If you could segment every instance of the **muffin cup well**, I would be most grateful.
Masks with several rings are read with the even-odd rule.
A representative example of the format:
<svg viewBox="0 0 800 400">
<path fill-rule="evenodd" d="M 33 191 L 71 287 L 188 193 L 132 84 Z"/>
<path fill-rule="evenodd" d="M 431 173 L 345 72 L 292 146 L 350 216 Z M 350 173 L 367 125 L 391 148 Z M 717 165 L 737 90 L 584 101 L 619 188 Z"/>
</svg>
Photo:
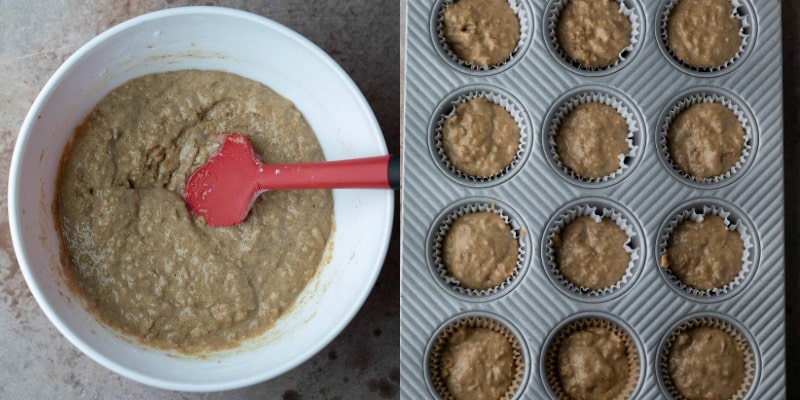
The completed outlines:
<svg viewBox="0 0 800 400">
<path fill-rule="evenodd" d="M 529 118 L 520 101 L 502 89 L 486 85 L 465 87 L 453 93 L 440 103 L 436 110 L 432 120 L 430 142 L 431 154 L 438 167 L 450 178 L 464 185 L 476 187 L 487 187 L 499 184 L 511 178 L 521 167 L 529 156 L 532 137 L 532 130 Z M 442 141 L 442 135 L 444 124 L 446 119 L 455 115 L 457 105 L 482 97 L 492 103 L 503 107 L 511 116 L 517 124 L 520 131 L 520 139 L 517 151 L 513 161 L 497 174 L 487 177 L 476 177 L 465 174 L 454 167 L 448 159 L 445 153 Z"/>
<path fill-rule="evenodd" d="M 658 130 L 656 136 L 657 152 L 662 162 L 672 174 L 691 186 L 702 188 L 717 188 L 728 184 L 733 181 L 744 172 L 751 162 L 757 141 L 757 134 L 753 116 L 740 100 L 729 94 L 721 92 L 717 89 L 706 88 L 701 89 L 686 93 L 671 101 L 659 120 Z M 670 126 L 681 113 L 694 105 L 701 103 L 717 103 L 726 106 L 735 116 L 742 126 L 744 133 L 744 147 L 737 163 L 729 170 L 723 174 L 712 178 L 697 178 L 682 170 L 675 164 L 670 154 L 668 140 Z"/>
<path fill-rule="evenodd" d="M 428 247 L 429 260 L 434 275 L 437 280 L 447 291 L 464 299 L 472 301 L 493 300 L 505 294 L 516 286 L 524 272 L 530 258 L 529 234 L 519 215 L 508 206 L 493 199 L 468 199 L 452 206 L 440 215 L 429 234 Z M 461 285 L 459 281 L 448 272 L 443 260 L 443 246 L 444 240 L 451 226 L 458 218 L 466 214 L 486 211 L 500 216 L 506 223 L 519 246 L 515 268 L 511 275 L 498 285 L 492 288 L 480 290 L 468 288 Z"/>
<path fill-rule="evenodd" d="M 674 211 L 660 229 L 657 237 L 655 258 L 657 259 L 658 268 L 671 287 L 679 293 L 696 301 L 714 301 L 721 300 L 730 296 L 746 283 L 756 266 L 756 245 L 755 230 L 751 223 L 737 210 L 730 205 L 722 204 L 713 200 L 700 200 L 685 205 Z M 744 246 L 741 270 L 732 281 L 719 288 L 700 290 L 691 287 L 682 282 L 669 268 L 664 268 L 661 264 L 661 256 L 666 253 L 669 243 L 670 236 L 681 223 L 687 220 L 698 222 L 702 221 L 704 215 L 716 215 L 723 219 L 727 229 L 739 233 Z"/>
<path fill-rule="evenodd" d="M 558 174 L 567 180 L 580 186 L 591 188 L 598 188 L 611 185 L 624 179 L 638 163 L 644 142 L 644 123 L 638 111 L 630 100 L 624 95 L 609 88 L 593 87 L 580 88 L 567 94 L 555 102 L 545 120 L 545 125 L 543 129 L 543 144 L 545 155 L 550 165 L 555 169 Z M 562 164 L 557 150 L 556 139 L 563 120 L 579 105 L 595 102 L 610 106 L 625 119 L 629 131 L 626 139 L 630 152 L 620 159 L 620 166 L 618 170 L 606 176 L 598 178 L 592 178 L 582 177 Z"/>
<path fill-rule="evenodd" d="M 731 400 L 743 400 L 754 385 L 758 371 L 758 362 L 753 342 L 747 333 L 735 323 L 721 315 L 710 314 L 690 317 L 672 327 L 667 335 L 662 340 L 657 353 L 656 367 L 658 382 L 665 395 L 677 400 L 683 399 L 675 387 L 669 372 L 669 355 L 675 341 L 681 333 L 689 331 L 695 328 L 707 327 L 720 329 L 731 336 L 744 356 L 745 377 L 739 390 Z"/>
<path fill-rule="evenodd" d="M 733 70 L 740 65 L 749 54 L 755 39 L 756 31 L 755 14 L 748 0 L 731 0 L 734 11 L 734 16 L 741 22 L 741 28 L 739 32 L 742 42 L 736 55 L 722 65 L 714 67 L 694 67 L 678 59 L 669 45 L 668 34 L 668 23 L 671 12 L 680 0 L 664 0 L 658 9 L 656 24 L 656 39 L 661 51 L 674 66 L 691 75 L 702 77 L 714 77 L 723 75 Z"/>
<path fill-rule="evenodd" d="M 572 334 L 591 327 L 601 327 L 609 330 L 619 337 L 623 339 L 628 357 L 628 364 L 630 373 L 626 387 L 614 400 L 621 400 L 634 398 L 643 378 L 643 367 L 641 346 L 630 328 L 620 321 L 616 321 L 608 316 L 587 314 L 577 316 L 570 320 L 563 323 L 552 333 L 550 338 L 545 343 L 542 355 L 542 376 L 545 386 L 553 397 L 560 400 L 570 400 L 561 383 L 558 366 L 558 356 L 562 343 Z"/>
<path fill-rule="evenodd" d="M 545 8 L 545 13 L 543 25 L 545 42 L 551 54 L 568 69 L 584 75 L 599 76 L 610 74 L 624 67 L 638 53 L 645 29 L 644 22 L 644 13 L 637 0 L 612 0 L 620 3 L 620 12 L 631 21 L 631 37 L 630 44 L 621 51 L 617 61 L 605 67 L 592 67 L 584 66 L 579 62 L 570 58 L 560 46 L 557 35 L 557 27 L 561 13 L 570 0 L 551 0 Z"/>
<path fill-rule="evenodd" d="M 463 72 L 476 75 L 488 75 L 501 72 L 513 66 L 524 54 L 529 47 L 532 41 L 533 22 L 532 11 L 526 0 L 507 0 L 510 7 L 519 20 L 520 24 L 520 37 L 516 47 L 509 57 L 501 63 L 484 67 L 467 62 L 456 55 L 449 46 L 444 35 L 443 11 L 449 5 L 459 0 L 439 0 L 434 4 L 431 20 L 431 32 L 434 45 L 441 56 L 448 64 Z"/>
<path fill-rule="evenodd" d="M 508 340 L 512 347 L 514 355 L 515 376 L 505 395 L 500 399 L 507 400 L 516 398 L 524 386 L 527 368 L 526 351 L 520 334 L 512 326 L 492 315 L 483 313 L 470 313 L 452 319 L 444 324 L 436 333 L 430 344 L 426 359 L 426 368 L 431 390 L 444 400 L 456 400 L 449 391 L 441 374 L 441 357 L 451 335 L 461 329 L 466 328 L 485 328 L 501 334 Z"/>
<path fill-rule="evenodd" d="M 568 295 L 582 301 L 604 301 L 613 298 L 622 293 L 624 288 L 630 287 L 641 269 L 641 264 L 644 257 L 644 248 L 641 244 L 645 239 L 634 218 L 629 212 L 620 206 L 601 199 L 585 199 L 578 202 L 571 203 L 557 212 L 548 224 L 542 239 L 542 260 L 546 274 L 557 287 Z M 630 255 L 630 260 L 622 277 L 612 286 L 595 290 L 579 286 L 571 282 L 563 276 L 556 261 L 553 245 L 553 236 L 560 233 L 569 223 L 582 216 L 587 216 L 598 222 L 605 218 L 612 220 L 624 231 L 628 238 L 624 245 L 624 249 Z"/>
</svg>

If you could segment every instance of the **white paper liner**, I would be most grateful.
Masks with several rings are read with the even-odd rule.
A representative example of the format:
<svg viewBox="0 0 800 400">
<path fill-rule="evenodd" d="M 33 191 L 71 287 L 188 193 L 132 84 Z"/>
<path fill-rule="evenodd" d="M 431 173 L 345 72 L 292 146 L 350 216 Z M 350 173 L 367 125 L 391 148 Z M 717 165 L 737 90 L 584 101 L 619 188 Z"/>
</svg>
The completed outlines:
<svg viewBox="0 0 800 400">
<path fill-rule="evenodd" d="M 529 147 L 531 134 L 528 121 L 525 119 L 522 107 L 505 95 L 493 91 L 480 89 L 463 94 L 451 102 L 452 108 L 449 113 L 440 115 L 433 133 L 433 141 L 434 149 L 439 161 L 444 168 L 460 180 L 473 183 L 487 183 L 499 179 L 521 165 L 524 156 Z M 504 108 L 511 116 L 517 124 L 520 131 L 520 137 L 518 149 L 512 162 L 497 174 L 485 177 L 478 177 L 465 174 L 452 165 L 446 155 L 442 141 L 442 133 L 446 119 L 455 115 L 457 106 L 461 104 L 481 97 Z"/>
<path fill-rule="evenodd" d="M 636 345 L 630 333 L 614 322 L 600 317 L 587 317 L 573 321 L 559 330 L 547 346 L 544 363 L 546 382 L 559 400 L 572 400 L 563 389 L 558 372 L 558 354 L 563 341 L 572 334 L 591 327 L 605 327 L 623 339 L 628 354 L 629 376 L 629 384 L 616 399 L 628 399 L 635 389 L 642 373 L 640 369 L 640 356 Z"/>
<path fill-rule="evenodd" d="M 448 390 L 441 373 L 440 359 L 449 338 L 452 334 L 463 328 L 485 328 L 500 333 L 508 339 L 513 349 L 516 374 L 506 393 L 501 399 L 506 400 L 512 399 L 522 384 L 525 368 L 525 361 L 522 354 L 523 350 L 519 338 L 504 324 L 491 318 L 480 315 L 469 315 L 446 326 L 434 341 L 428 362 L 429 373 L 432 387 L 443 400 L 457 400 Z"/>
<path fill-rule="evenodd" d="M 739 12 L 740 8 L 746 6 L 742 0 L 730 0 L 733 6 L 734 15 L 741 23 L 739 34 L 742 39 L 738 52 L 729 60 L 720 66 L 712 67 L 695 67 L 688 64 L 678 58 L 674 53 L 669 44 L 668 33 L 668 22 L 671 12 L 680 0 L 668 0 L 663 6 L 659 18 L 659 26 L 660 32 L 659 39 L 663 47 L 671 57 L 683 67 L 692 71 L 702 73 L 713 74 L 719 72 L 728 68 L 741 59 L 745 53 L 751 41 L 752 24 L 750 15 L 743 16 Z"/>
<path fill-rule="evenodd" d="M 516 47 L 509 57 L 501 63 L 490 65 L 485 67 L 472 64 L 458 57 L 450 48 L 444 35 L 443 11 L 449 5 L 459 0 L 441 0 L 439 4 L 438 13 L 436 24 L 436 37 L 437 41 L 448 58 L 458 65 L 476 71 L 486 71 L 500 68 L 511 63 L 522 56 L 521 51 L 525 46 L 529 40 L 532 40 L 530 32 L 531 32 L 532 19 L 527 10 L 522 3 L 523 0 L 507 0 L 509 5 L 519 20 L 520 24 L 520 37 Z"/>
<path fill-rule="evenodd" d="M 604 183 L 624 174 L 633 165 L 633 161 L 639 154 L 639 147 L 635 144 L 643 142 L 637 137 L 641 135 L 641 129 L 635 115 L 626 103 L 615 95 L 598 91 L 590 91 L 580 93 L 562 103 L 551 119 L 546 135 L 548 146 L 548 155 L 554 162 L 558 169 L 568 176 L 578 181 L 590 183 Z M 606 176 L 598 178 L 590 178 L 581 176 L 562 164 L 557 148 L 556 139 L 562 122 L 574 109 L 583 104 L 596 102 L 610 106 L 624 118 L 628 127 L 628 135 L 626 139 L 629 149 L 629 153 L 620 157 L 620 166 L 618 170 Z"/>
<path fill-rule="evenodd" d="M 502 291 L 511 285 L 512 281 L 521 274 L 527 252 L 525 241 L 521 240 L 523 233 L 521 227 L 515 224 L 509 214 L 498 205 L 480 202 L 476 202 L 460 206 L 447 214 L 439 225 L 433 238 L 432 251 L 433 265 L 437 274 L 447 286 L 461 294 L 472 297 L 481 297 L 493 295 Z M 513 237 L 518 243 L 518 252 L 516 264 L 514 270 L 505 280 L 495 287 L 481 290 L 473 289 L 462 286 L 456 278 L 450 275 L 443 261 L 443 243 L 446 236 L 453 223 L 460 217 L 466 214 L 485 211 L 491 212 L 501 217 L 509 227 Z"/>
<path fill-rule="evenodd" d="M 635 7 L 631 7 L 625 2 L 629 0 L 612 0 L 620 3 L 620 12 L 630 20 L 631 24 L 631 37 L 630 44 L 621 51 L 617 60 L 608 66 L 600 67 L 594 67 L 584 66 L 579 62 L 571 58 L 564 52 L 559 43 L 557 35 L 557 27 L 560 16 L 564 8 L 570 0 L 554 0 L 549 9 L 547 21 L 548 31 L 547 39 L 552 49 L 567 63 L 577 68 L 582 70 L 595 72 L 600 71 L 606 71 L 614 69 L 627 60 L 629 55 L 633 55 L 634 51 L 640 40 L 642 30 L 641 21 L 641 17 Z"/>
<path fill-rule="evenodd" d="M 582 296 L 599 297 L 608 295 L 620 289 L 633 279 L 637 262 L 640 258 L 641 249 L 637 247 L 631 247 L 632 241 L 637 235 L 635 228 L 621 212 L 605 206 L 601 209 L 597 206 L 585 204 L 566 210 L 553 221 L 545 233 L 546 246 L 543 259 L 550 276 L 560 285 L 569 291 Z M 623 246 L 625 251 L 630 255 L 630 261 L 621 278 L 612 286 L 600 289 L 592 289 L 575 285 L 562 275 L 556 261 L 553 245 L 553 236 L 559 234 L 569 223 L 582 216 L 586 216 L 597 222 L 605 218 L 612 220 L 623 230 L 628 237 Z"/>
<path fill-rule="evenodd" d="M 664 119 L 660 124 L 657 136 L 657 144 L 659 152 L 676 173 L 690 182 L 704 184 L 718 184 L 730 178 L 743 169 L 752 152 L 755 132 L 743 108 L 730 98 L 722 94 L 701 92 L 689 95 L 671 106 Z M 701 178 L 695 177 L 679 168 L 674 162 L 670 154 L 668 143 L 669 130 L 671 125 L 680 114 L 691 106 L 700 103 L 717 103 L 725 106 L 732 111 L 744 130 L 744 146 L 739 159 L 729 171 L 712 178 Z"/>
<path fill-rule="evenodd" d="M 732 222 L 729 218 L 732 214 L 721 206 L 715 205 L 706 205 L 702 207 L 702 212 L 698 213 L 695 207 L 683 210 L 672 216 L 657 237 L 657 256 L 659 260 L 659 266 L 672 284 L 685 292 L 695 296 L 706 298 L 727 294 L 737 288 L 743 283 L 753 267 L 752 255 L 753 239 L 745 224 L 740 221 L 734 216 L 737 220 Z M 722 217 L 727 230 L 738 232 L 743 242 L 744 250 L 742 256 L 742 269 L 733 280 L 721 287 L 704 290 L 699 290 L 691 287 L 682 282 L 669 268 L 664 268 L 661 264 L 661 256 L 666 253 L 669 243 L 670 236 L 681 223 L 687 220 L 698 222 L 703 221 L 705 215 L 710 215 Z"/>
<path fill-rule="evenodd" d="M 676 400 L 681 400 L 685 398 L 679 394 L 672 381 L 669 371 L 669 354 L 672 346 L 680 334 L 695 328 L 704 327 L 717 328 L 731 335 L 738 345 L 743 354 L 745 371 L 744 379 L 740 388 L 734 396 L 729 400 L 740 400 L 744 399 L 753 384 L 755 373 L 755 359 L 754 352 L 748 340 L 734 324 L 719 318 L 710 316 L 703 316 L 685 322 L 669 333 L 667 338 L 658 356 L 658 365 L 662 378 L 664 389 Z"/>
</svg>

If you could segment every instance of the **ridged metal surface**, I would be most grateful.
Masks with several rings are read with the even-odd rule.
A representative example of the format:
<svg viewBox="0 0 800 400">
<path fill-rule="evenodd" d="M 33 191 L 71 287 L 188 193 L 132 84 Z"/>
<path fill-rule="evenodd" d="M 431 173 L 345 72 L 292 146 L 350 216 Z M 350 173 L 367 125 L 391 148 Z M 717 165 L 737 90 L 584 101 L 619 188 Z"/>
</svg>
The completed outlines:
<svg viewBox="0 0 800 400">
<path fill-rule="evenodd" d="M 656 12 L 661 1 L 638 0 L 645 12 L 643 46 L 633 61 L 616 73 L 601 77 L 584 76 L 565 69 L 547 50 L 542 28 L 545 1 L 527 0 L 533 12 L 533 42 L 521 61 L 504 72 L 488 76 L 473 76 L 449 66 L 438 55 L 430 34 L 430 19 L 435 0 L 409 0 L 407 17 L 404 170 L 401 265 L 401 397 L 405 399 L 433 398 L 425 379 L 425 348 L 435 331 L 452 316 L 471 311 L 487 311 L 503 316 L 519 329 L 530 352 L 530 374 L 522 399 L 548 399 L 539 359 L 547 336 L 560 322 L 577 313 L 596 312 L 609 313 L 630 325 L 645 347 L 644 383 L 636 399 L 665 398 L 656 380 L 656 350 L 671 325 L 688 315 L 704 312 L 720 313 L 741 324 L 754 337 L 760 370 L 749 399 L 785 399 L 784 338 L 783 132 L 780 1 L 751 0 L 757 22 L 754 49 L 738 68 L 723 76 L 711 78 L 692 77 L 673 66 L 659 50 L 656 40 Z M 465 302 L 451 295 L 434 281 L 425 252 L 427 235 L 437 215 L 454 202 L 472 196 L 493 197 L 515 207 L 529 228 L 534 251 L 529 269 L 517 286 L 504 297 L 488 302 Z M 629 290 L 608 302 L 590 303 L 573 300 L 553 286 L 543 269 L 538 247 L 547 221 L 562 205 L 586 197 L 603 197 L 620 203 L 635 215 L 645 232 L 643 269 Z M 533 121 L 532 154 L 516 175 L 505 183 L 486 189 L 468 188 L 442 175 L 428 149 L 429 125 L 437 104 L 455 90 L 474 83 L 500 86 L 518 98 Z M 737 295 L 715 303 L 695 302 L 675 292 L 659 274 L 654 242 L 660 225 L 680 204 L 699 198 L 720 199 L 736 205 L 756 227 L 760 257 L 752 279 Z M 644 115 L 646 142 L 640 163 L 625 180 L 603 189 L 584 189 L 559 177 L 547 163 L 541 143 L 545 115 L 556 100 L 566 92 L 583 85 L 609 86 L 628 95 Z M 753 165 L 734 183 L 717 189 L 699 189 L 687 185 L 669 173 L 659 161 L 654 144 L 659 115 L 677 93 L 703 86 L 719 86 L 741 98 L 754 115 L 759 137 Z"/>
</svg>

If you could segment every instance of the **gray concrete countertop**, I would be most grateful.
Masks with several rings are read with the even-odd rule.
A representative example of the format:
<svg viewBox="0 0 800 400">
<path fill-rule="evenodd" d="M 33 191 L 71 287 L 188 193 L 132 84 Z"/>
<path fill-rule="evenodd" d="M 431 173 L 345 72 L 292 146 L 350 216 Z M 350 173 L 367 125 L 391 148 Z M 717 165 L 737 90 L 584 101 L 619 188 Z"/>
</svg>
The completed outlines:
<svg viewBox="0 0 800 400">
<path fill-rule="evenodd" d="M 337 339 L 305 364 L 269 382 L 234 391 L 206 394 L 177 393 L 151 388 L 118 376 L 83 355 L 55 330 L 33 299 L 21 275 L 12 249 L 8 224 L 7 196 L 8 172 L 15 139 L 29 107 L 49 77 L 68 56 L 93 37 L 114 25 L 141 14 L 163 8 L 190 5 L 216 5 L 243 9 L 275 20 L 301 33 L 326 51 L 350 74 L 371 105 L 383 130 L 390 152 L 398 153 L 400 149 L 399 120 L 399 2 L 394 0 L 251 1 L 245 0 L 202 1 L 178 0 L 46 0 L 40 1 L 0 0 L 0 130 L 0 305 L 0 399 L 324 399 L 389 399 L 398 397 L 399 371 L 399 231 L 397 222 L 382 273 L 365 306 Z"/>
</svg>

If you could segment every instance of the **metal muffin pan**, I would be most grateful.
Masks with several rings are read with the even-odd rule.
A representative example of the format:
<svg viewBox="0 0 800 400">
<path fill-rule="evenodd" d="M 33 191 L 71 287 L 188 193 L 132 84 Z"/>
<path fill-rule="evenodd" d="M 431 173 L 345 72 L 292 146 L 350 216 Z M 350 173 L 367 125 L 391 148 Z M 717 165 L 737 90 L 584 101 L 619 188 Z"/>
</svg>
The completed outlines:
<svg viewBox="0 0 800 400">
<path fill-rule="evenodd" d="M 598 73 L 582 73 L 551 50 L 546 33 L 548 1 L 516 0 L 529 14 L 530 36 L 513 61 L 496 69 L 474 72 L 446 59 L 436 36 L 436 17 L 444 0 L 409 0 L 406 38 L 404 168 L 401 269 L 401 399 L 437 398 L 428 381 L 426 350 L 446 322 L 469 315 L 496 315 L 520 336 L 528 364 L 522 389 L 515 398 L 551 399 L 541 360 L 551 334 L 566 322 L 585 315 L 604 317 L 623 323 L 641 345 L 641 382 L 635 393 L 635 399 L 669 398 L 659 382 L 658 350 L 673 328 L 693 315 L 713 315 L 743 329 L 754 351 L 756 372 L 746 399 L 785 399 L 784 342 L 783 125 L 780 2 L 736 0 L 738 12 L 746 14 L 748 39 L 745 50 L 729 67 L 709 72 L 691 70 L 672 59 L 661 43 L 661 14 L 670 1 L 624 0 L 642 13 L 640 41 L 621 67 Z M 464 298 L 436 280 L 430 261 L 429 235 L 444 212 L 472 198 L 495 199 L 513 211 L 527 230 L 528 252 L 526 269 L 502 295 L 479 299 Z M 560 209 L 582 203 L 593 204 L 600 202 L 621 205 L 642 233 L 638 245 L 642 254 L 641 267 L 618 295 L 582 300 L 554 285 L 543 264 L 541 245 L 548 223 Z M 588 185 L 564 176 L 552 167 L 542 143 L 551 110 L 567 95 L 583 88 L 622 94 L 641 118 L 642 147 L 623 179 L 613 179 L 609 185 Z M 451 96 L 474 87 L 497 88 L 515 99 L 529 121 L 529 152 L 507 177 L 476 185 L 449 177 L 431 147 L 435 124 Z M 733 215 L 754 231 L 754 265 L 742 284 L 728 294 L 700 299 L 671 284 L 658 266 L 657 242 L 661 229 L 683 206 L 728 205 Z M 745 167 L 718 186 L 693 183 L 670 170 L 661 159 L 657 140 L 662 119 L 681 95 L 712 90 L 734 96 L 754 126 L 754 144 Z"/>
</svg>

